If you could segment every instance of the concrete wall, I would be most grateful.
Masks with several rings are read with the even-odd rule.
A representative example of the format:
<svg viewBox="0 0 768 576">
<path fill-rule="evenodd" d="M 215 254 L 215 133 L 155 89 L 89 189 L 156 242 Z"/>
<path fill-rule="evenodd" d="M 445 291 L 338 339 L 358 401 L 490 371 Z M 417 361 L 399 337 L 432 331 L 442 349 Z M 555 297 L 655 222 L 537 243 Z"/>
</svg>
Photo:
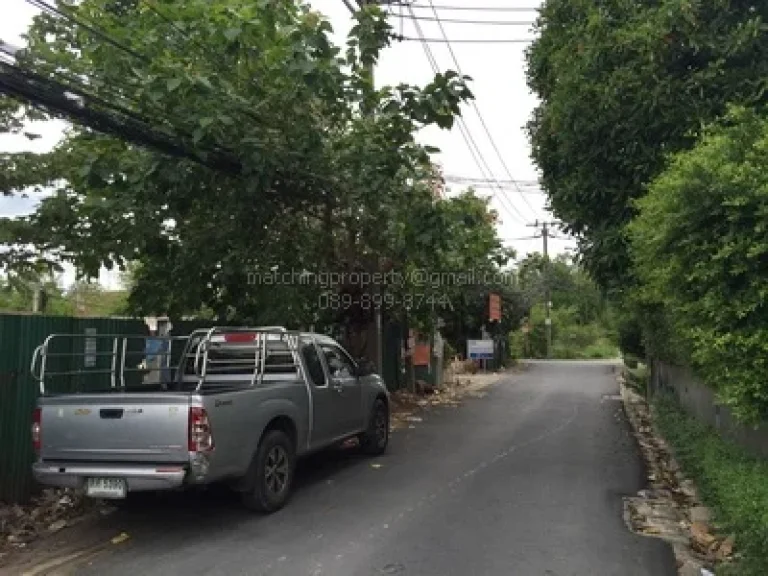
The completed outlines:
<svg viewBox="0 0 768 576">
<path fill-rule="evenodd" d="M 738 424 L 727 407 L 718 405 L 713 391 L 705 385 L 687 368 L 654 361 L 651 366 L 649 393 L 653 394 L 662 391 L 672 392 L 679 400 L 684 409 L 699 420 L 719 430 L 722 434 L 745 448 L 752 453 L 768 459 L 768 422 L 755 429 Z"/>
</svg>

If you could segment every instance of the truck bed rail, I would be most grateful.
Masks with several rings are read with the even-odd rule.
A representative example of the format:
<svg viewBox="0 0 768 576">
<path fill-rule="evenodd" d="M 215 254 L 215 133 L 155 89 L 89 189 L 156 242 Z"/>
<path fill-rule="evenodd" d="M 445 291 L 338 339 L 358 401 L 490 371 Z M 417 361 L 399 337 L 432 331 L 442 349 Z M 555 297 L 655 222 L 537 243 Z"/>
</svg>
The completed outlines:
<svg viewBox="0 0 768 576">
<path fill-rule="evenodd" d="M 212 380 L 219 382 L 235 379 L 251 386 L 262 385 L 265 374 L 289 374 L 302 375 L 302 367 L 298 351 L 299 339 L 313 337 L 279 327 L 238 327 L 216 326 L 209 329 L 197 330 L 186 336 L 155 336 L 112 334 L 51 334 L 34 351 L 30 365 L 30 371 L 42 395 L 46 394 L 47 385 L 55 381 L 66 381 L 71 389 L 73 380 L 95 377 L 100 385 L 96 391 L 104 391 L 107 380 L 110 390 L 122 390 L 135 386 L 159 384 L 163 390 L 172 384 L 194 380 L 195 391 L 200 391 L 206 382 Z"/>
</svg>

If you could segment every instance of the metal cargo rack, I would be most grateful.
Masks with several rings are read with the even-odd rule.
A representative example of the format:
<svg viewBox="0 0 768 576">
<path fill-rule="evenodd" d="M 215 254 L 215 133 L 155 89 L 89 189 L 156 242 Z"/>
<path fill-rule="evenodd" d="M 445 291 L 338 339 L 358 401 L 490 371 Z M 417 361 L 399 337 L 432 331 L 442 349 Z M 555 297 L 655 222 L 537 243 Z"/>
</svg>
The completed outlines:
<svg viewBox="0 0 768 576">
<path fill-rule="evenodd" d="M 31 374 L 38 384 L 41 396 L 46 394 L 46 384 L 56 379 L 67 380 L 100 375 L 109 380 L 109 391 L 126 391 L 130 378 L 144 380 L 146 375 L 155 371 L 159 373 L 158 382 L 163 389 L 192 376 L 196 381 L 194 390 L 198 393 L 209 379 L 226 380 L 228 375 L 242 382 L 244 373 L 250 377 L 245 379 L 250 386 L 262 385 L 265 374 L 285 374 L 302 375 L 302 370 L 298 350 L 300 338 L 313 339 L 311 335 L 287 330 L 282 327 L 240 327 L 216 326 L 209 329 L 197 330 L 186 336 L 154 336 L 117 334 L 103 335 L 75 334 L 51 334 L 34 351 L 30 367 Z M 136 364 L 148 355 L 145 346 L 148 339 L 163 341 L 162 351 L 152 352 L 152 356 L 160 359 L 159 365 L 153 368 Z M 231 352 L 240 349 L 254 352 L 252 356 L 222 358 L 217 356 L 217 352 Z M 172 365 L 172 357 L 182 347 L 178 362 Z M 169 374 L 175 374 L 171 380 L 163 381 Z M 79 364 L 83 369 L 72 369 L 73 364 Z"/>
</svg>

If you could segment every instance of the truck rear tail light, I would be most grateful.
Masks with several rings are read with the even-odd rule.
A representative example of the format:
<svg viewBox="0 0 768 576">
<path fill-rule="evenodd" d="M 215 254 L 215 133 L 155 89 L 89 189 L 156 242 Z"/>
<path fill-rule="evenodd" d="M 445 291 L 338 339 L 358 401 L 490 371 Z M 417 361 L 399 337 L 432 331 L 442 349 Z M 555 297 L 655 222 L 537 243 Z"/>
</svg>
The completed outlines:
<svg viewBox="0 0 768 576">
<path fill-rule="evenodd" d="M 33 447 L 36 453 L 40 453 L 41 449 L 42 427 L 42 412 L 40 407 L 34 409 L 32 421 L 31 432 Z"/>
<path fill-rule="evenodd" d="M 188 450 L 191 452 L 211 452 L 214 448 L 214 442 L 209 418 L 205 409 L 201 407 L 189 407 L 189 423 Z"/>
</svg>

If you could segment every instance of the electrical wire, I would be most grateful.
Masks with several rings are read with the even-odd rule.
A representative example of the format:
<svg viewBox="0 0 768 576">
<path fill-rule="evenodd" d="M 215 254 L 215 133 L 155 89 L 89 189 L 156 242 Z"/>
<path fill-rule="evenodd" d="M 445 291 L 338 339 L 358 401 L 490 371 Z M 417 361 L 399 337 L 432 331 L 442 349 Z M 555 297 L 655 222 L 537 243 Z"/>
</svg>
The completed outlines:
<svg viewBox="0 0 768 576">
<path fill-rule="evenodd" d="M 509 179 L 513 182 L 524 202 L 535 215 L 538 212 L 533 208 L 517 185 L 515 179 L 512 174 L 501 153 L 476 102 L 472 101 L 471 104 L 476 113 L 487 136 L 489 141 Z M 453 61 L 459 74 L 464 76 L 457 58 L 441 20 L 432 0 L 428 0 L 431 6 L 442 35 L 445 40 Z"/>
<path fill-rule="evenodd" d="M 185 138 L 189 141 L 195 141 L 194 135 L 180 127 L 186 122 L 177 118 L 167 116 L 167 111 L 163 110 L 155 119 L 149 119 L 123 105 L 109 103 L 85 89 L 92 87 L 86 83 L 48 70 L 45 73 L 53 77 L 48 80 L 58 82 L 61 89 L 86 99 L 91 103 L 97 103 L 104 111 L 121 114 L 143 125 L 148 129 L 154 124 L 167 125 L 177 134 L 169 134 L 163 130 L 163 135 L 171 140 Z M 95 36 L 144 61 L 152 61 L 146 57 L 131 50 L 98 29 L 94 23 L 79 20 L 71 15 L 58 10 L 43 0 L 24 0 L 28 3 L 86 29 Z M 198 159 L 207 154 L 220 158 L 228 158 L 227 163 L 234 165 L 237 161 L 235 152 L 217 146 L 210 150 L 203 150 L 196 143 L 195 147 L 199 152 L 192 152 Z M 181 34 L 187 36 L 170 18 L 163 14 L 147 0 L 141 0 L 151 10 L 172 26 Z M 110 99 L 127 101 L 140 108 L 141 103 L 118 92 L 104 90 Z M 298 171 L 317 179 L 326 180 L 308 171 L 299 169 Z M 253 112 L 243 106 L 237 106 L 245 113 L 254 118 Z M 142 84 L 128 84 L 133 88 L 143 88 Z M 289 155 L 294 152 L 285 150 Z M 124 86 L 117 86 L 125 91 Z"/>
<path fill-rule="evenodd" d="M 490 182 L 483 179 L 458 175 L 450 174 L 443 177 L 446 178 L 444 179 L 464 183 L 480 183 L 485 184 Z M 532 180 L 525 181 L 523 180 L 515 180 L 519 185 L 528 186 L 539 186 L 539 182 Z M 512 181 L 498 179 L 495 181 L 503 185 L 507 184 L 512 185 Z"/>
<path fill-rule="evenodd" d="M 416 20 L 436 22 L 441 21 L 444 23 L 459 24 L 482 25 L 507 26 L 531 26 L 536 23 L 533 21 L 502 21 L 498 20 L 494 21 L 490 20 L 473 20 L 449 18 L 440 18 L 425 16 L 415 16 L 414 19 Z"/>
<path fill-rule="evenodd" d="M 155 133 L 145 125 L 132 119 L 118 118 L 88 107 L 82 101 L 72 97 L 75 93 L 68 87 L 32 72 L 11 64 L 0 62 L 0 92 L 22 99 L 49 113 L 63 114 L 70 119 L 74 118 L 84 125 L 101 132 L 120 136 L 124 140 L 143 146 L 153 148 L 172 156 L 185 158 L 218 170 L 230 172 L 240 172 L 239 163 L 235 160 L 199 153 L 188 149 L 173 141 L 168 141 L 167 136 Z M 100 99 L 95 98 L 95 103 L 104 104 Z"/>
<path fill-rule="evenodd" d="M 466 125 L 463 118 L 459 115 L 457 122 L 460 132 L 478 168 L 485 179 L 488 179 L 488 175 L 494 179 L 494 175 L 469 129 Z M 499 203 L 513 219 L 519 222 L 524 222 L 526 218 L 517 208 L 512 202 L 510 204 L 512 211 L 504 201 L 504 195 L 497 196 L 495 192 L 492 192 L 492 196 L 497 199 Z M 432 68 L 434 73 L 438 74 L 440 71 L 439 67 L 430 47 L 427 43 L 422 43 L 423 48 Z M 419 35 L 423 37 L 423 31 L 418 20 L 414 24 Z M 517 217 L 513 212 L 517 213 Z"/>
<path fill-rule="evenodd" d="M 463 118 L 459 117 L 457 120 L 457 125 L 464 141 L 467 146 L 474 161 L 484 178 L 488 179 L 488 174 L 493 178 L 494 176 L 478 145 Z M 512 211 L 504 201 L 504 196 L 498 196 L 491 185 L 492 191 L 492 196 L 496 198 L 502 208 L 516 221 L 522 222 L 525 218 L 512 203 Z M 427 44 L 422 44 L 435 74 L 439 73 L 439 67 L 430 48 Z"/>
<path fill-rule="evenodd" d="M 441 5 L 435 5 L 436 9 L 448 11 L 466 11 L 489 12 L 536 12 L 541 9 L 538 7 L 520 7 L 516 6 L 510 7 L 476 6 Z M 413 3 L 410 6 L 417 9 L 430 9 L 430 6 Z"/>
<path fill-rule="evenodd" d="M 432 43 L 443 43 L 454 44 L 458 43 L 477 44 L 507 44 L 530 43 L 534 42 L 537 38 L 510 38 L 488 39 L 482 38 L 460 39 L 447 40 L 443 38 L 416 38 L 408 36 L 394 35 L 394 39 L 401 41 L 423 42 Z"/>
<path fill-rule="evenodd" d="M 26 77 L 50 82 L 63 93 L 68 92 L 85 100 L 90 105 L 97 104 L 102 111 L 123 116 L 143 125 L 146 130 L 156 130 L 158 134 L 172 142 L 184 137 L 189 141 L 194 141 L 194 135 L 181 127 L 186 122 L 177 118 L 167 116 L 167 112 L 163 111 L 153 118 L 144 116 L 139 112 L 129 107 L 141 108 L 142 104 L 137 99 L 129 97 L 121 91 L 129 91 L 124 85 L 107 86 L 105 83 L 98 87 L 88 83 L 85 79 L 65 75 L 58 71 L 45 68 L 41 70 L 31 70 L 16 65 L 12 62 L 6 62 L 19 72 L 26 75 Z M 216 146 L 211 152 L 222 158 L 227 157 L 231 159 L 236 157 L 235 152 Z M 57 67 L 51 63 L 35 55 L 34 62 L 40 65 Z M 130 88 L 144 88 L 139 83 L 128 84 Z M 95 88 L 100 92 L 95 94 L 90 90 Z M 171 128 L 171 134 L 166 128 Z M 109 101 L 103 98 L 107 97 Z"/>
</svg>

